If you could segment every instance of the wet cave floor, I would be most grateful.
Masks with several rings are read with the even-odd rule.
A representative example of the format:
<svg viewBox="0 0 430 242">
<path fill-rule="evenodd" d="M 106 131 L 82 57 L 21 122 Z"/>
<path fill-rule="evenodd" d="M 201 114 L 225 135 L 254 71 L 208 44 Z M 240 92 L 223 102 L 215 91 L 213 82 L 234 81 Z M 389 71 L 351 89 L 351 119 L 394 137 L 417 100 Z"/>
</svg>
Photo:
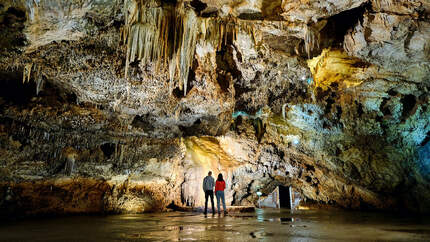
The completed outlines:
<svg viewBox="0 0 430 242">
<path fill-rule="evenodd" d="M 57 218 L 32 219 L 9 222 L 1 222 L 0 227 L 0 241 L 176 241 L 183 240 L 206 241 L 222 241 L 226 240 L 237 241 L 259 241 L 263 240 L 274 241 L 430 241 L 430 217 L 416 217 L 383 213 L 350 212 L 331 210 L 311 210 L 291 211 L 287 210 L 257 209 L 254 213 L 238 213 L 226 215 L 205 216 L 200 213 L 175 212 L 131 215 L 93 216 L 77 216 Z"/>
</svg>

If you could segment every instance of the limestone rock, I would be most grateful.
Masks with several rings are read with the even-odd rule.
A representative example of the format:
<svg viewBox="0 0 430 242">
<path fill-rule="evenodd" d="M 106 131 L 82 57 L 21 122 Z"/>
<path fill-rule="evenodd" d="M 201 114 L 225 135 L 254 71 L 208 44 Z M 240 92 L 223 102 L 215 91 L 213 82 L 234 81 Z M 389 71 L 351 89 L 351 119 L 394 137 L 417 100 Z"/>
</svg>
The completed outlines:
<svg viewBox="0 0 430 242">
<path fill-rule="evenodd" d="M 292 22 L 299 21 L 307 23 L 316 22 L 322 18 L 327 18 L 334 15 L 344 11 L 358 7 L 366 2 L 365 0 L 357 0 L 335 1 L 327 1 L 305 0 L 295 0 L 293 1 L 282 1 L 282 7 L 283 11 L 282 16 L 287 20 Z"/>
<path fill-rule="evenodd" d="M 430 26 L 428 22 L 413 18 L 407 15 L 399 15 L 382 12 L 380 13 L 369 13 L 365 14 L 363 22 L 358 24 L 351 33 L 345 36 L 345 48 L 349 54 L 364 59 L 369 62 L 376 64 L 390 71 L 397 72 L 405 78 L 411 81 L 418 82 L 428 82 L 430 53 L 428 49 L 429 44 Z"/>
<path fill-rule="evenodd" d="M 305 199 L 301 202 L 357 209 L 430 211 L 430 165 L 428 156 L 430 127 L 429 66 L 429 3 L 421 0 L 409 1 L 262 1 L 258 0 L 216 1 L 148 1 L 142 2 L 124 1 L 13 1 L 7 0 L 0 4 L 0 123 L 0 216 L 81 213 L 141 213 L 188 206 L 202 207 L 204 199 L 201 183 L 208 171 L 224 174 L 227 183 L 226 198 L 228 205 L 254 206 L 258 198 L 257 191 L 267 196 L 279 185 L 291 186 Z"/>
</svg>

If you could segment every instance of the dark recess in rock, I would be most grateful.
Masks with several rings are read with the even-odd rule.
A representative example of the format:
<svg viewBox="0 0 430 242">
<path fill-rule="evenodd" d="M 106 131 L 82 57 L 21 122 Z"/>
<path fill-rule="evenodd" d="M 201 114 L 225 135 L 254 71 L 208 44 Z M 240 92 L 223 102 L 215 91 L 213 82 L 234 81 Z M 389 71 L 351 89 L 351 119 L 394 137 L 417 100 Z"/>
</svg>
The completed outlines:
<svg viewBox="0 0 430 242">
<path fill-rule="evenodd" d="M 397 96 L 398 94 L 398 92 L 393 89 L 390 89 L 388 92 L 389 95 L 392 96 Z"/>
<path fill-rule="evenodd" d="M 194 136 L 198 136 L 201 135 L 204 130 L 202 130 L 202 123 L 201 119 L 197 119 L 192 125 L 188 127 L 184 126 L 178 126 L 182 133 L 184 137 Z"/>
<path fill-rule="evenodd" d="M 106 143 L 102 145 L 101 144 L 100 148 L 107 159 L 110 159 L 115 152 L 116 146 L 115 144 L 111 143 Z"/>
<path fill-rule="evenodd" d="M 425 146 L 430 140 L 430 131 L 428 132 L 427 133 L 425 138 L 420 144 L 420 146 Z"/>
<path fill-rule="evenodd" d="M 191 4 L 191 6 L 200 14 L 205 8 L 206 10 L 207 4 L 202 2 L 198 0 L 192 0 L 190 4 Z"/>
<path fill-rule="evenodd" d="M 141 129 L 147 132 L 150 131 L 154 130 L 154 126 L 153 126 L 150 118 L 149 115 L 145 115 L 143 116 L 136 115 L 133 120 L 131 124 L 133 127 Z"/>
<path fill-rule="evenodd" d="M 332 107 L 332 106 L 335 102 L 336 101 L 331 98 L 327 98 L 326 101 L 325 113 L 326 114 L 327 114 L 331 113 Z"/>
<path fill-rule="evenodd" d="M 383 100 L 380 105 L 380 109 L 381 111 L 384 115 L 385 116 L 391 116 L 391 114 L 392 114 L 390 109 L 389 104 L 390 99 L 388 98 L 383 98 Z"/>
<path fill-rule="evenodd" d="M 325 42 L 322 47 L 325 48 L 328 46 L 334 46 L 341 47 L 343 46 L 344 38 L 345 34 L 354 27 L 359 22 L 363 22 L 364 14 L 370 5 L 368 4 L 363 4 L 362 6 L 349 10 L 342 12 L 327 19 L 328 21 L 326 26 L 321 30 L 322 38 L 328 40 L 328 42 Z"/>
<path fill-rule="evenodd" d="M 217 77 L 217 81 L 223 92 L 227 92 L 230 85 L 234 80 L 240 77 L 240 72 L 237 68 L 236 64 L 233 58 L 233 49 L 231 46 L 232 36 L 228 37 L 227 46 L 223 47 L 222 51 L 218 51 L 216 55 L 217 71 L 218 76 Z"/>
<path fill-rule="evenodd" d="M 248 20 L 262 20 L 264 19 L 264 15 L 263 17 L 262 13 L 256 12 L 258 13 L 241 13 L 238 17 L 239 19 Z"/>
<path fill-rule="evenodd" d="M 2 9 L 0 9 L 0 36 L 3 36 L 0 39 L 0 50 L 10 47 L 15 47 L 24 46 L 26 42 L 26 38 L 23 32 L 25 26 L 26 16 L 25 11 L 13 7 L 9 7 L 6 11 L 2 13 Z"/>
<path fill-rule="evenodd" d="M 31 98 L 36 97 L 36 84 L 32 81 L 23 83 L 22 78 L 22 71 L 20 72 L 14 72 L 10 73 L 1 72 L 0 75 L 2 86 L 0 89 L 0 95 L 6 102 L 10 102 L 16 105 L 24 105 L 30 102 Z"/>
<path fill-rule="evenodd" d="M 415 96 L 411 94 L 407 95 L 405 95 L 400 101 L 402 104 L 403 109 L 402 112 L 402 118 L 403 120 L 407 119 L 410 115 L 412 115 L 414 110 L 416 110 L 415 106 L 416 108 L 417 101 Z"/>
<path fill-rule="evenodd" d="M 355 102 L 357 105 L 357 111 L 358 117 L 360 117 L 364 114 L 363 105 L 360 103 L 356 101 Z"/>
</svg>

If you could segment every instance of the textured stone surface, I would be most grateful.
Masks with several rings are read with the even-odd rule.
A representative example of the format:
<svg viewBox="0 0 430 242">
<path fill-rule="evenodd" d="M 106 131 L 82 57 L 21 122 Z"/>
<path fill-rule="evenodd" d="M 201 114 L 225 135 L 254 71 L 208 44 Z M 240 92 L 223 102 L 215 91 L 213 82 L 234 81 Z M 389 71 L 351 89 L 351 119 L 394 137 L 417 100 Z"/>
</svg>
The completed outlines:
<svg viewBox="0 0 430 242">
<path fill-rule="evenodd" d="M 421 20 L 419 16 L 415 17 L 411 17 L 411 15 L 404 15 L 393 13 L 379 12 L 377 13 L 367 13 L 364 17 L 363 23 L 356 26 L 352 32 L 345 37 L 345 48 L 350 54 L 361 58 L 404 76 L 405 79 L 416 82 L 428 82 L 430 68 L 429 67 L 430 52 L 429 48 L 430 22 Z"/>
<path fill-rule="evenodd" d="M 192 58 L 185 95 L 179 80 L 170 80 L 168 66 L 156 67 L 160 60 L 139 58 L 130 63 L 126 79 L 125 68 L 129 48 L 124 41 L 125 19 L 123 1 L 7 1 L 0 5 L 0 144 L 0 215 L 19 215 L 109 212 L 128 213 L 165 210 L 169 208 L 204 205 L 201 182 L 208 170 L 224 173 L 227 183 L 226 197 L 228 205 L 255 205 L 258 190 L 267 195 L 278 185 L 292 186 L 307 202 L 358 209 L 430 211 L 430 181 L 429 134 L 430 130 L 429 67 L 429 5 L 427 1 L 231 1 L 185 1 L 184 6 L 167 1 L 152 1 L 149 6 L 152 10 L 172 14 L 194 11 L 197 22 L 183 29 L 196 34 L 195 52 L 188 57 Z M 151 44 L 174 46 L 174 37 L 146 42 L 137 38 L 146 49 Z M 143 27 L 157 37 L 156 23 Z M 164 57 L 173 58 L 168 52 Z"/>
<path fill-rule="evenodd" d="M 282 5 L 283 11 L 282 15 L 288 20 L 293 22 L 296 21 L 302 21 L 308 23 L 312 21 L 315 22 L 322 18 L 326 18 L 347 10 L 359 7 L 361 5 L 367 1 L 365 0 L 356 0 L 334 1 L 328 1 L 306 0 L 295 0 L 293 1 L 283 1 Z"/>
</svg>

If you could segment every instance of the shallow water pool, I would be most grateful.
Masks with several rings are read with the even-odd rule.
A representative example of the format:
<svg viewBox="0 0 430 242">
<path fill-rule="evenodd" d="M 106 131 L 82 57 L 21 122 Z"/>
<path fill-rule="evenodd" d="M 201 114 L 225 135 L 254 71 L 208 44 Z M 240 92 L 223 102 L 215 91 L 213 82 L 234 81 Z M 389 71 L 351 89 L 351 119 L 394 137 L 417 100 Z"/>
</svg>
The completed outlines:
<svg viewBox="0 0 430 242">
<path fill-rule="evenodd" d="M 130 215 L 96 216 L 78 216 L 58 218 L 34 219 L 10 222 L 4 222 L 0 224 L 0 241 L 166 241 L 191 240 L 198 241 L 211 240 L 258 241 L 372 241 L 430 241 L 430 219 L 424 216 L 418 217 L 408 217 L 394 214 L 315 210 L 296 211 L 268 209 L 258 209 L 253 213 L 234 213 L 227 215 L 209 215 L 205 217 L 202 213 L 178 212 Z"/>
</svg>

